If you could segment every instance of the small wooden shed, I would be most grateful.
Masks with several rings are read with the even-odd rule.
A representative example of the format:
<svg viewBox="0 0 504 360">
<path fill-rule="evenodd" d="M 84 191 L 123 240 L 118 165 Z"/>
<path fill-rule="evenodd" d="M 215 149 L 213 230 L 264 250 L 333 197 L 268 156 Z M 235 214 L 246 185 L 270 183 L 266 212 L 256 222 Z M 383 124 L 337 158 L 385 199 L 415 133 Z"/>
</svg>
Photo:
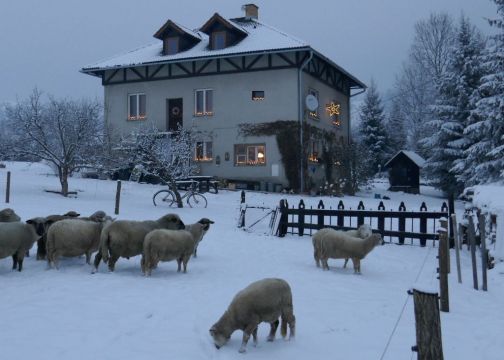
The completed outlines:
<svg viewBox="0 0 504 360">
<path fill-rule="evenodd" d="M 416 194 L 420 193 L 420 169 L 424 166 L 425 160 L 413 151 L 401 150 L 392 157 L 383 167 L 388 170 L 389 175 L 390 191 L 402 191 Z"/>
</svg>

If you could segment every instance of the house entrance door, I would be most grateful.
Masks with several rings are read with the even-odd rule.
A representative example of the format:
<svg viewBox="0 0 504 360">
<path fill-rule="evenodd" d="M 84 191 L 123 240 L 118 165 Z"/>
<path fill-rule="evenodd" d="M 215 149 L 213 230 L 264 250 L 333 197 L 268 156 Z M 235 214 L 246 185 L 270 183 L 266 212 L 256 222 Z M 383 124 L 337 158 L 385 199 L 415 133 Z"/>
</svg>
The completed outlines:
<svg viewBox="0 0 504 360">
<path fill-rule="evenodd" d="M 175 98 L 173 99 L 167 99 L 166 102 L 167 117 L 166 120 L 167 131 L 177 131 L 178 128 L 183 126 L 183 98 Z"/>
</svg>

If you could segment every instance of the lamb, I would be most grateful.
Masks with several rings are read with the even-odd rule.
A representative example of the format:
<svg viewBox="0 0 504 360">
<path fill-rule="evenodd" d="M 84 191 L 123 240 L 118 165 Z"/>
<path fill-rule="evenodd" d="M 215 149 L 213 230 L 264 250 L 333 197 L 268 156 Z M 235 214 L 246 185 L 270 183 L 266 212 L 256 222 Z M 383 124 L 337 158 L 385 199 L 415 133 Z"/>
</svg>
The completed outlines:
<svg viewBox="0 0 504 360">
<path fill-rule="evenodd" d="M 142 271 L 144 275 L 151 276 L 152 269 L 156 268 L 159 261 L 166 261 L 177 260 L 178 267 L 177 271 L 180 272 L 182 263 L 184 268 L 183 272 L 187 273 L 187 264 L 192 254 L 194 254 L 198 244 L 214 222 L 206 218 L 202 218 L 195 224 L 186 225 L 185 230 L 175 230 L 159 229 L 151 231 L 146 236 L 143 245 L 143 251 L 141 263 Z"/>
<path fill-rule="evenodd" d="M 329 229 L 323 233 L 320 242 L 320 258 L 324 270 L 330 270 L 327 261 L 330 257 L 335 259 L 344 258 L 351 258 L 354 266 L 354 272 L 360 275 L 360 260 L 364 258 L 376 245 L 383 244 L 383 242 L 380 234 L 372 234 L 364 239 L 351 236 L 343 232 L 339 232 L 335 230 Z"/>
<path fill-rule="evenodd" d="M 101 260 L 108 264 L 109 271 L 114 271 L 115 264 L 120 257 L 128 258 L 141 254 L 143 250 L 143 244 L 145 236 L 152 230 L 161 229 L 165 229 L 180 230 L 186 227 L 178 215 L 174 214 L 168 214 L 156 220 L 138 221 L 122 220 L 116 221 L 103 229 L 100 241 L 100 246 L 94 260 L 94 268 L 92 274 L 97 271 Z"/>
<path fill-rule="evenodd" d="M 16 214 L 14 210 L 10 208 L 7 208 L 0 211 L 0 222 L 17 222 L 21 221 L 21 218 Z"/>
<path fill-rule="evenodd" d="M 44 225 L 45 227 L 45 231 L 43 235 L 37 242 L 37 251 L 36 260 L 45 260 L 47 255 L 46 245 L 47 239 L 47 233 L 52 224 L 59 221 L 66 219 L 76 218 L 81 215 L 74 211 L 70 211 L 62 215 L 50 215 L 45 217 L 45 221 Z"/>
<path fill-rule="evenodd" d="M 327 232 L 331 232 L 332 228 L 323 228 L 313 235 L 312 240 L 313 245 L 314 249 L 314 256 L 315 262 L 317 267 L 320 267 L 320 240 L 324 237 Z M 345 232 L 340 230 L 336 230 L 345 233 L 351 236 L 358 237 L 363 239 L 372 234 L 372 228 L 367 224 L 361 224 L 358 228 L 353 230 L 349 230 Z M 344 268 L 349 260 L 345 259 Z"/>
<path fill-rule="evenodd" d="M 214 224 L 214 222 L 207 218 L 203 218 L 199 220 L 198 223 L 203 224 L 208 224 L 208 226 L 205 232 L 208 231 L 210 224 Z M 202 239 L 204 234 L 203 233 L 199 239 L 199 241 L 198 239 L 194 248 L 194 253 L 193 255 L 196 259 L 197 255 L 197 250 L 198 246 Z M 186 226 L 186 230 L 190 230 L 187 228 L 194 225 L 194 224 L 192 225 L 188 225 Z"/>
<path fill-rule="evenodd" d="M 255 346 L 257 343 L 257 333 L 258 325 L 262 322 L 266 322 L 270 323 L 271 329 L 267 341 L 273 341 L 279 324 L 279 316 L 282 320 L 281 327 L 281 334 L 284 339 L 287 334 L 287 325 L 289 325 L 290 333 L 289 340 L 295 336 L 295 317 L 293 312 L 292 295 L 289 284 L 284 279 L 268 278 L 254 282 L 236 294 L 228 308 L 221 317 L 209 330 L 217 349 L 226 344 L 234 331 L 239 329 L 243 331 L 243 338 L 239 353 L 245 353 L 247 342 L 252 334 Z"/>
<path fill-rule="evenodd" d="M 12 256 L 13 262 L 12 270 L 18 269 L 18 271 L 22 271 L 24 257 L 27 251 L 32 247 L 34 243 L 44 232 L 44 218 L 36 218 L 25 221 L 27 223 L 18 222 L 0 223 L 0 259 L 5 257 Z"/>
<path fill-rule="evenodd" d="M 47 253 L 48 269 L 53 265 L 59 270 L 59 256 L 71 257 L 80 256 L 85 254 L 86 258 L 86 263 L 90 265 L 91 254 L 98 250 L 102 229 L 113 221 L 108 215 L 100 221 L 91 221 L 83 219 L 67 219 L 59 221 L 51 226 L 47 234 Z"/>
</svg>

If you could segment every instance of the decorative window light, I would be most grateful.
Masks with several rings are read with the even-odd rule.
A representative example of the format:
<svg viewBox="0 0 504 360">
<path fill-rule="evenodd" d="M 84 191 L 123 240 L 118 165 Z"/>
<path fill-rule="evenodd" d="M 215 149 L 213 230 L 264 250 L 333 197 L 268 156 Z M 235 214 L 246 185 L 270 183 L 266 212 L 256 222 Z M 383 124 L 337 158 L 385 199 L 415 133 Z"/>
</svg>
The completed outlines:
<svg viewBox="0 0 504 360">
<path fill-rule="evenodd" d="M 213 89 L 199 89 L 195 91 L 195 116 L 213 116 Z"/>
<path fill-rule="evenodd" d="M 309 153 L 308 160 L 311 162 L 319 163 L 319 156 L 318 143 L 317 141 L 312 139 L 311 141 L 310 139 L 309 149 Z"/>
<path fill-rule="evenodd" d="M 235 166 L 250 166 L 265 165 L 266 163 L 265 148 L 265 144 L 235 144 Z"/>
<path fill-rule="evenodd" d="M 196 142 L 195 153 L 195 161 L 212 161 L 213 159 L 213 146 L 212 142 L 208 141 L 199 141 L 201 142 Z"/>
<path fill-rule="evenodd" d="M 339 127 L 341 124 L 339 118 L 341 108 L 340 104 L 333 101 L 331 103 L 327 104 L 326 105 L 326 110 L 327 114 L 331 117 L 332 124 Z"/>
<path fill-rule="evenodd" d="M 255 101 L 261 101 L 265 99 L 265 92 L 263 91 L 252 91 L 252 100 Z"/>
<path fill-rule="evenodd" d="M 135 94 L 128 94 L 128 120 L 142 120 L 146 118 L 146 95 L 141 93 Z"/>
</svg>

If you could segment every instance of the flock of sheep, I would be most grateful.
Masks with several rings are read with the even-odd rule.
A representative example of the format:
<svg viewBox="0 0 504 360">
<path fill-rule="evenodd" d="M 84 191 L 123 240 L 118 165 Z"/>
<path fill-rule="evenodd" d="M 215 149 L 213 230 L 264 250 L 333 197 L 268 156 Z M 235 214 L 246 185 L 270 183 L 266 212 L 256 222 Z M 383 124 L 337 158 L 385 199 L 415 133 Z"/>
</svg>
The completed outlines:
<svg viewBox="0 0 504 360">
<path fill-rule="evenodd" d="M 0 210 L 0 259 L 12 256 L 13 262 L 13 270 L 21 271 L 24 257 L 37 241 L 37 260 L 47 260 L 49 268 L 59 266 L 59 257 L 67 257 L 86 256 L 86 262 L 90 264 L 92 253 L 97 252 L 94 261 L 93 273 L 97 271 L 101 261 L 108 264 L 109 271 L 114 271 L 117 260 L 121 257 L 128 258 L 142 254 L 141 269 L 144 275 L 149 277 L 160 261 L 177 261 L 179 271 L 186 272 L 189 259 L 197 256 L 197 246 L 214 222 L 204 217 L 195 224 L 185 225 L 177 214 L 168 214 L 156 220 L 139 221 L 123 220 L 114 220 L 102 211 L 98 211 L 88 217 L 82 217 L 77 213 L 72 211 L 62 215 L 53 215 L 30 219 L 23 223 L 18 215 L 11 209 Z M 222 316 L 210 329 L 210 334 L 217 349 L 226 344 L 235 330 L 243 330 L 243 339 L 239 352 L 245 352 L 250 335 L 256 345 L 258 324 L 266 321 L 271 327 L 267 340 L 273 342 L 279 324 L 282 337 L 287 337 L 287 326 L 290 330 L 289 339 L 295 335 L 295 317 L 293 312 L 292 293 L 288 283 L 281 279 L 267 278 L 253 283 L 237 293 Z M 369 225 L 361 225 L 358 229 L 345 232 L 328 228 L 321 229 L 313 235 L 312 240 L 316 266 L 328 270 L 328 259 L 345 259 L 344 268 L 350 258 L 353 262 L 354 272 L 360 274 L 360 262 L 375 246 L 383 243 L 381 236 L 373 233 Z"/>
</svg>

